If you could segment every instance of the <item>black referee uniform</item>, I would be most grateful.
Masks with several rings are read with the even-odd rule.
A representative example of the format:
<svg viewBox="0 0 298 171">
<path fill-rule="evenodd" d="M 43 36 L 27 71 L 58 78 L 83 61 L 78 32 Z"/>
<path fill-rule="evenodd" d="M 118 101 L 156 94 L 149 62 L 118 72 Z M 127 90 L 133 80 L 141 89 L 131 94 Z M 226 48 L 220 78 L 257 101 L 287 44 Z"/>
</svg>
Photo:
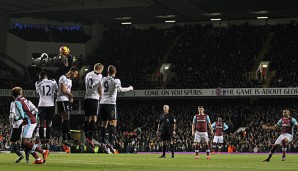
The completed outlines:
<svg viewBox="0 0 298 171">
<path fill-rule="evenodd" d="M 172 113 L 168 113 L 166 114 L 162 114 L 160 117 L 160 122 L 159 120 L 160 128 L 160 137 L 162 141 L 171 141 L 173 136 L 174 123 L 175 125 L 176 121 L 176 120 L 173 114 Z"/>
<path fill-rule="evenodd" d="M 160 116 L 159 124 L 160 126 L 160 137 L 162 141 L 165 141 L 170 142 L 172 140 L 174 128 L 174 124 L 176 124 L 176 120 L 173 114 L 171 113 L 165 113 Z M 163 155 L 160 157 L 163 158 L 165 157 L 166 146 L 167 145 L 163 144 Z M 174 158 L 174 148 L 173 144 L 171 144 L 172 158 Z"/>
</svg>

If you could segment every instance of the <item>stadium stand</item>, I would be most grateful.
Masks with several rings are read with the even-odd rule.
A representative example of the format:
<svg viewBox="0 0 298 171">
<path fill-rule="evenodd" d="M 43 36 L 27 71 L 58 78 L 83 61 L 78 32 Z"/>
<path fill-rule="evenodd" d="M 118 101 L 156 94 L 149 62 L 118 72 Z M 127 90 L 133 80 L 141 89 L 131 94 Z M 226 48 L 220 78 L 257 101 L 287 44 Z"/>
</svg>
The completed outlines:
<svg viewBox="0 0 298 171">
<path fill-rule="evenodd" d="M 257 87 L 259 84 L 258 80 L 247 80 L 246 73 L 250 71 L 255 64 L 257 55 L 260 51 L 267 35 L 271 32 L 275 33 L 269 49 L 263 60 L 270 60 L 270 71 L 277 71 L 271 82 L 269 87 L 288 87 L 297 85 L 296 75 L 297 61 L 296 63 L 297 50 L 295 43 L 297 36 L 297 26 L 287 25 L 249 26 L 250 25 L 231 26 L 226 28 L 222 28 L 210 26 L 203 27 L 198 25 L 177 26 L 170 29 L 156 29 L 152 28 L 143 30 L 132 27 L 122 28 L 110 28 L 105 31 L 101 45 L 94 56 L 88 57 L 85 62 L 80 61 L 79 66 L 86 64 L 91 65 L 97 62 L 102 62 L 106 67 L 111 64 L 115 65 L 118 70 L 117 78 L 118 76 L 124 85 L 130 84 L 139 89 L 162 88 L 162 83 L 157 79 L 150 79 L 150 76 L 160 76 L 158 70 L 162 63 L 173 63 L 171 70 L 175 75 L 164 88 L 222 88 Z M 176 37 L 180 37 L 166 60 L 163 59 L 169 48 Z M 32 78 L 36 78 L 36 72 L 29 69 Z M 53 75 L 59 75 L 64 73 L 58 73 Z M 82 84 L 77 86 L 83 88 Z M 103 75 L 107 74 L 104 70 Z M 291 37 L 290 41 L 287 40 Z"/>
<path fill-rule="evenodd" d="M 297 77 L 298 75 L 297 71 L 298 63 L 297 59 L 298 53 L 298 49 L 297 45 L 298 37 L 297 30 L 298 32 L 298 26 L 291 24 L 285 25 L 278 25 L 272 26 L 274 31 L 275 31 L 275 35 L 271 43 L 271 47 L 269 51 L 266 55 L 264 60 L 270 60 L 270 71 L 275 71 L 276 73 L 270 83 L 270 87 L 293 87 L 297 86 L 298 81 Z"/>
<path fill-rule="evenodd" d="M 148 74 L 155 74 L 157 68 L 161 59 L 166 52 L 174 38 L 174 37 L 170 30 L 161 30 L 152 28 L 145 30 L 137 29 L 133 27 L 129 27 L 124 29 L 113 29 L 107 30 L 104 34 L 103 41 L 102 45 L 97 52 L 98 56 L 94 56 L 89 60 L 89 64 L 92 64 L 96 62 L 102 62 L 107 68 L 109 64 L 110 65 L 115 65 L 118 71 L 117 77 L 119 77 L 122 81 L 124 83 L 130 84 L 137 88 L 143 89 L 150 88 L 155 88 L 160 87 L 159 83 L 150 81 L 146 78 Z"/>
<path fill-rule="evenodd" d="M 246 79 L 243 75 L 250 71 L 255 61 L 256 56 L 262 46 L 262 42 L 266 34 L 266 29 L 262 26 L 253 26 L 243 25 L 241 26 L 233 26 L 226 28 L 220 28 L 209 26 L 204 27 L 198 26 L 187 26 L 180 28 L 178 32 L 181 34 L 181 38 L 171 54 L 169 58 L 168 62 L 174 64 L 174 71 L 177 75 L 170 82 L 168 86 L 170 88 L 205 88 L 228 87 L 256 87 L 256 83 L 248 81 Z"/>
</svg>

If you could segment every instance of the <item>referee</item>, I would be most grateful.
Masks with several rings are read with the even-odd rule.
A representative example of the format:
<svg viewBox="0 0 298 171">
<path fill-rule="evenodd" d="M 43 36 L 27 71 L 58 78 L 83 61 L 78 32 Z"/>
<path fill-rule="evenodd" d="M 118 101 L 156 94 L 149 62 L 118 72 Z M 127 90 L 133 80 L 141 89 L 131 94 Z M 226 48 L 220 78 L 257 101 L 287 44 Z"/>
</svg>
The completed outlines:
<svg viewBox="0 0 298 171">
<path fill-rule="evenodd" d="M 160 132 L 160 137 L 163 142 L 163 154 L 158 158 L 165 158 L 166 147 L 170 144 L 172 154 L 172 158 L 174 158 L 174 145 L 172 139 L 173 135 L 177 134 L 176 133 L 176 120 L 173 114 L 171 113 L 169 113 L 169 107 L 168 105 L 164 105 L 163 108 L 163 112 L 164 112 L 160 117 L 160 118 L 157 130 L 157 134 L 158 136 Z"/>
</svg>

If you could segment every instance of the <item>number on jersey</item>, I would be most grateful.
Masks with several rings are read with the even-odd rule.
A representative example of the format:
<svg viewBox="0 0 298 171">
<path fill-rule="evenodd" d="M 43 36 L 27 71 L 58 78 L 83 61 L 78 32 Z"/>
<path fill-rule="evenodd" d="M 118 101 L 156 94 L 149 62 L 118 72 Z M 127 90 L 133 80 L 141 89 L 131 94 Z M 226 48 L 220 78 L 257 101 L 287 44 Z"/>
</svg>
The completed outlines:
<svg viewBox="0 0 298 171">
<path fill-rule="evenodd" d="M 51 86 L 49 85 L 44 85 L 46 86 L 42 86 L 43 90 L 43 96 L 51 96 L 51 92 L 50 94 L 51 90 Z"/>
<path fill-rule="evenodd" d="M 92 89 L 93 81 L 91 77 L 89 80 L 88 78 L 87 85 L 87 89 Z"/>
<path fill-rule="evenodd" d="M 109 87 L 108 82 L 109 81 L 105 81 L 104 84 L 104 92 L 108 92 Z"/>
</svg>

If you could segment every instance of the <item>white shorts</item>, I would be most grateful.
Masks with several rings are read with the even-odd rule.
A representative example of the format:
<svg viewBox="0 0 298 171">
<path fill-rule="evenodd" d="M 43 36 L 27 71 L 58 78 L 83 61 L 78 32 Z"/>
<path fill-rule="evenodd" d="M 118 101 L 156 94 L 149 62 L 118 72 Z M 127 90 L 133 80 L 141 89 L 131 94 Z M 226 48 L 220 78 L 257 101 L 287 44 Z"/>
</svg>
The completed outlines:
<svg viewBox="0 0 298 171">
<path fill-rule="evenodd" d="M 21 138 L 32 138 L 32 135 L 34 130 L 36 126 L 36 122 L 35 124 L 29 124 L 23 125 L 22 130 Z"/>
<path fill-rule="evenodd" d="M 292 135 L 288 133 L 283 133 L 285 134 L 281 134 L 278 138 L 275 143 L 276 144 L 282 145 L 282 140 L 285 138 L 287 138 L 289 143 L 290 142 L 293 140 L 293 136 Z"/>
<path fill-rule="evenodd" d="M 195 135 L 194 141 L 195 143 L 203 141 L 204 142 L 209 142 L 208 133 L 206 132 L 197 132 L 196 130 Z"/>
<path fill-rule="evenodd" d="M 213 143 L 217 143 L 222 144 L 223 142 L 223 136 L 214 136 L 213 141 Z"/>
<path fill-rule="evenodd" d="M 39 137 L 39 127 L 36 127 L 35 132 L 35 137 Z"/>
<path fill-rule="evenodd" d="M 12 126 L 14 127 L 12 128 L 19 128 L 23 121 L 24 120 L 16 120 L 18 121 L 14 121 Z"/>
</svg>

